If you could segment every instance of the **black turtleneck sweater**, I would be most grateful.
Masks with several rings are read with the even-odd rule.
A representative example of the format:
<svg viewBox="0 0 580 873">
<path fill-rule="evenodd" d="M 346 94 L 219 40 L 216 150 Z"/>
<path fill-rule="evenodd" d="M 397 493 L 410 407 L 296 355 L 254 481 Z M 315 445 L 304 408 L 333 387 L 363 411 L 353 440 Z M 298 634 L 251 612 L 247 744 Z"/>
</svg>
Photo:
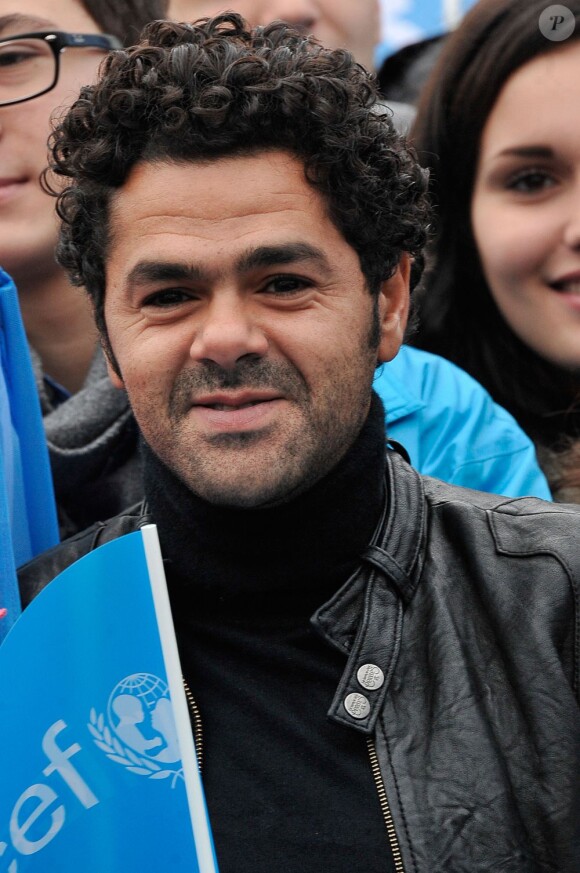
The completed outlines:
<svg viewBox="0 0 580 873">
<path fill-rule="evenodd" d="M 378 521 L 384 495 L 385 416 L 379 399 L 374 395 L 370 414 L 355 444 L 334 470 L 305 493 L 289 503 L 268 509 L 235 509 L 213 506 L 195 496 L 145 448 L 146 490 L 151 513 L 159 528 L 184 675 L 199 706 L 203 727 L 203 781 L 221 873 L 348 873 L 360 869 L 368 873 L 390 873 L 394 867 L 363 735 L 330 721 L 326 715 L 345 666 L 345 658 L 317 636 L 308 617 L 346 581 L 357 565 Z"/>
</svg>

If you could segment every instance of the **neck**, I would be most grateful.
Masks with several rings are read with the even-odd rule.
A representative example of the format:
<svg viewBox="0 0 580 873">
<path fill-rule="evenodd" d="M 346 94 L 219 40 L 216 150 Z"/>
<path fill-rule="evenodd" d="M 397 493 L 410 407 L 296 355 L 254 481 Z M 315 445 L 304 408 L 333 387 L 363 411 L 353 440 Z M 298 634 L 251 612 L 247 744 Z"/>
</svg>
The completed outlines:
<svg viewBox="0 0 580 873">
<path fill-rule="evenodd" d="M 374 394 L 370 413 L 355 443 L 335 468 L 309 490 L 288 503 L 267 509 L 241 509 L 214 506 L 199 498 L 171 473 L 146 446 L 144 451 L 145 489 L 152 516 L 158 527 L 162 550 L 165 557 L 173 603 L 187 610 L 190 603 L 249 612 L 257 610 L 262 613 L 296 610 L 311 612 L 343 584 L 358 565 L 361 554 L 370 541 L 379 518 L 384 497 L 385 436 L 383 408 L 378 397 Z"/>
<path fill-rule="evenodd" d="M 97 337 L 90 305 L 86 294 L 71 285 L 62 270 L 58 269 L 51 274 L 39 276 L 32 272 L 20 277 L 14 276 L 19 294 L 19 300 L 28 340 L 41 359 L 44 371 L 72 393 L 76 393 L 83 385 L 95 352 Z"/>
</svg>

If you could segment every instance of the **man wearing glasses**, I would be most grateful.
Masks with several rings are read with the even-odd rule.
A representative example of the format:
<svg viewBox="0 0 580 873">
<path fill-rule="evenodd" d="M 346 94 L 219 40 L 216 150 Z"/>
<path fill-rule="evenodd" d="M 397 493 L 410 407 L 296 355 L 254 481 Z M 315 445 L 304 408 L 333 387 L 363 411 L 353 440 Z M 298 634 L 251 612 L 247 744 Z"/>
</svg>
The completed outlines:
<svg viewBox="0 0 580 873">
<path fill-rule="evenodd" d="M 132 43 L 148 20 L 165 17 L 165 0 L 124 0 L 117 10 L 113 4 L 95 0 L 0 0 L 0 265 L 15 279 L 23 317 L 33 356 L 56 489 L 61 535 L 69 535 L 97 518 L 105 518 L 140 497 L 136 457 L 136 436 L 126 397 L 110 387 L 88 305 L 53 259 L 57 228 L 53 199 L 42 190 L 40 176 L 45 167 L 51 117 L 72 102 L 83 84 L 91 82 L 108 50 Z"/>
</svg>

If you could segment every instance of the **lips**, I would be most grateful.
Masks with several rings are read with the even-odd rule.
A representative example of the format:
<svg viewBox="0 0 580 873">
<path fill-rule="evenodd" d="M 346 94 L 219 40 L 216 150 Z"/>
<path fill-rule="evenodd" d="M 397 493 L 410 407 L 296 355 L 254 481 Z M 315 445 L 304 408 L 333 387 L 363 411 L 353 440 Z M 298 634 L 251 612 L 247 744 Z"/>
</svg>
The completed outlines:
<svg viewBox="0 0 580 873">
<path fill-rule="evenodd" d="M 0 188 L 8 187 L 16 185 L 20 185 L 25 183 L 26 179 L 20 177 L 16 177 L 12 178 L 2 177 L 0 180 Z"/>
<path fill-rule="evenodd" d="M 284 398 L 273 392 L 253 392 L 245 391 L 233 394 L 217 393 L 197 397 L 191 407 L 191 413 L 198 426 L 204 431 L 212 435 L 224 434 L 247 433 L 251 431 L 255 433 L 265 433 L 277 417 Z"/>
<path fill-rule="evenodd" d="M 256 405 L 266 401 L 253 401 L 248 403 L 238 404 L 217 404 L 219 403 L 211 404 L 202 404 L 208 408 L 223 411 L 231 410 L 235 410 L 248 408 Z"/>
<path fill-rule="evenodd" d="M 0 201 L 9 201 L 14 195 L 18 195 L 27 181 L 25 178 L 10 178 L 4 177 L 0 179 Z"/>
<path fill-rule="evenodd" d="M 237 394 L 218 394 L 206 395 L 196 398 L 193 404 L 196 407 L 203 407 L 223 411 L 233 411 L 251 407 L 262 403 L 269 402 L 273 400 L 280 399 L 280 395 L 273 392 L 249 392 L 245 391 Z"/>
<path fill-rule="evenodd" d="M 563 294 L 580 295 L 580 271 L 575 271 L 575 272 L 567 274 L 549 283 L 552 288 L 556 291 Z"/>
<path fill-rule="evenodd" d="M 580 294 L 580 279 L 575 280 L 575 281 L 552 283 L 552 287 L 557 291 L 561 293 L 568 294 Z"/>
</svg>

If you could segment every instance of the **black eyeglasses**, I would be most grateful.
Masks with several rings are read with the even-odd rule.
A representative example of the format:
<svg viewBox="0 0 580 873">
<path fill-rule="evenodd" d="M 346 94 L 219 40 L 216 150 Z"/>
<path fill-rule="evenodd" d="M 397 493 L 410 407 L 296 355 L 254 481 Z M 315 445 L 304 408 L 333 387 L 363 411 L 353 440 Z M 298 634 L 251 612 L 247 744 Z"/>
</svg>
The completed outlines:
<svg viewBox="0 0 580 873">
<path fill-rule="evenodd" d="M 107 52 L 114 49 L 122 48 L 122 43 L 114 36 L 103 34 L 78 34 L 50 31 L 21 34 L 0 40 L 0 106 L 12 105 L 30 100 L 53 89 L 57 83 L 60 70 L 60 56 L 63 49 L 76 48 L 96 48 Z"/>
</svg>

